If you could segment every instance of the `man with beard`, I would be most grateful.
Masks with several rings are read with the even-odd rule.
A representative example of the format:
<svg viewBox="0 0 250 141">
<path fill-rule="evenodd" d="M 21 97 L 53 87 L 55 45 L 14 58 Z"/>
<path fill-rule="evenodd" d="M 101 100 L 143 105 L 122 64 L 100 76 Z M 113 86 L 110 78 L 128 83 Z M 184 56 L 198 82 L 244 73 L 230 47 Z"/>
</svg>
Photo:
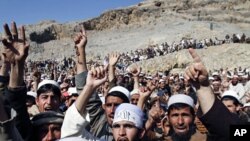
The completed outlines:
<svg viewBox="0 0 250 141">
<path fill-rule="evenodd" d="M 200 140 L 198 141 L 206 140 L 206 135 L 202 134 L 198 131 L 197 131 L 194 123 L 195 115 L 194 106 L 194 102 L 192 98 L 190 96 L 182 94 L 177 94 L 172 96 L 171 96 L 168 102 L 168 117 L 171 129 L 169 135 L 169 137 L 165 139 L 167 140 L 180 141 L 187 141 Z"/>
<path fill-rule="evenodd" d="M 85 49 L 87 42 L 87 34 L 83 26 L 81 32 L 74 39 L 75 43 L 75 47 L 77 52 L 76 54 L 78 59 L 76 66 L 77 66 L 77 75 L 75 76 L 76 80 L 76 86 L 79 94 L 80 94 L 78 98 L 73 106 L 72 111 L 74 111 L 77 109 L 83 118 L 85 116 L 85 112 L 89 112 L 90 124 L 90 132 L 95 136 L 101 139 L 104 139 L 108 141 L 112 141 L 113 138 L 112 133 L 112 128 L 111 128 L 114 116 L 115 110 L 119 104 L 124 103 L 129 103 L 129 98 L 130 92 L 125 88 L 120 86 L 116 86 L 109 90 L 108 94 L 105 97 L 105 104 L 103 104 L 98 95 L 96 91 L 97 87 L 98 87 L 106 81 L 108 76 L 106 76 L 107 68 L 99 67 L 95 69 L 94 68 L 88 72 L 86 65 L 86 58 Z M 118 54 L 114 55 L 111 55 L 109 59 L 109 66 L 114 66 L 111 64 L 115 64 L 119 58 Z M 101 83 L 98 80 L 98 85 L 94 83 L 96 78 L 104 77 L 104 73 L 106 77 Z M 62 136 L 67 136 L 67 133 L 62 133 Z M 77 135 L 82 133 L 76 132 Z M 109 69 L 109 72 L 113 69 Z"/>
<path fill-rule="evenodd" d="M 208 136 L 208 140 L 224 141 L 228 141 L 230 136 L 230 132 L 229 131 L 230 125 L 236 124 L 241 124 L 240 119 L 236 116 L 232 114 L 220 100 L 216 98 L 210 86 L 208 76 L 208 72 L 201 59 L 198 55 L 194 50 L 190 48 L 189 52 L 193 59 L 193 63 L 186 68 L 185 73 L 184 75 L 186 80 L 190 81 L 191 85 L 196 88 L 196 93 L 199 103 L 199 107 L 196 114 L 197 116 L 208 130 L 209 134 Z M 180 128 L 180 131 L 182 131 L 182 128 Z M 218 117 L 216 116 L 221 115 Z M 178 125 L 177 128 L 178 130 Z"/>
<path fill-rule="evenodd" d="M 96 140 L 96 137 L 106 141 L 113 141 L 112 124 L 113 124 L 115 111 L 118 106 L 123 103 L 129 103 L 129 91 L 123 87 L 119 86 L 116 86 L 109 90 L 108 94 L 105 97 L 105 104 L 102 105 L 102 103 L 99 98 L 95 91 L 101 84 L 105 83 L 107 77 L 107 68 L 102 67 L 92 68 L 88 73 L 85 86 L 82 91 L 75 103 L 70 106 L 66 113 L 65 117 L 61 131 L 62 131 L 61 136 L 62 138 L 69 137 L 80 137 L 85 139 Z M 89 112 L 90 118 L 91 134 L 86 131 L 86 112 Z"/>
<path fill-rule="evenodd" d="M 246 102 L 242 101 L 242 97 L 243 98 L 245 94 L 245 90 L 243 84 L 239 82 L 239 78 L 238 75 L 234 75 L 232 79 L 231 84 L 229 86 L 229 90 L 232 90 L 236 92 L 239 96 L 240 102 L 241 100 L 244 104 Z"/>
</svg>

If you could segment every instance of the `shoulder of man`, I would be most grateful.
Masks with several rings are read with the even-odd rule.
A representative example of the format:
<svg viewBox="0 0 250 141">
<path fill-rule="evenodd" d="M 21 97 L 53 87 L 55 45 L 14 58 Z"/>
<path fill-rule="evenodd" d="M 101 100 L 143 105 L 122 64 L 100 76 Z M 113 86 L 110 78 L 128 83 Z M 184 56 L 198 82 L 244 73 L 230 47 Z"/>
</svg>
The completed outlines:
<svg viewBox="0 0 250 141">
<path fill-rule="evenodd" d="M 190 140 L 191 141 L 206 141 L 207 139 L 207 135 L 205 134 L 200 133 L 197 129 L 196 131 L 192 136 Z"/>
</svg>

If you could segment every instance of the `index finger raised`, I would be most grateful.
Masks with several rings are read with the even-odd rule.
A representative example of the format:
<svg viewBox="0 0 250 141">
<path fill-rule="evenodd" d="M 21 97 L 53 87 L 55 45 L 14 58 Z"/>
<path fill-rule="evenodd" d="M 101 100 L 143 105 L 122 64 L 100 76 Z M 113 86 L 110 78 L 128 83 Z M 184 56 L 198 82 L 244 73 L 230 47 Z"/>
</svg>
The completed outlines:
<svg viewBox="0 0 250 141">
<path fill-rule="evenodd" d="M 87 37 L 86 36 L 86 31 L 84 25 L 82 25 L 81 31 L 83 36 Z"/>
<path fill-rule="evenodd" d="M 195 63 L 196 61 L 196 63 L 201 62 L 201 60 L 199 56 L 195 51 L 194 49 L 190 48 L 189 47 L 189 52 L 193 59 Z"/>
</svg>

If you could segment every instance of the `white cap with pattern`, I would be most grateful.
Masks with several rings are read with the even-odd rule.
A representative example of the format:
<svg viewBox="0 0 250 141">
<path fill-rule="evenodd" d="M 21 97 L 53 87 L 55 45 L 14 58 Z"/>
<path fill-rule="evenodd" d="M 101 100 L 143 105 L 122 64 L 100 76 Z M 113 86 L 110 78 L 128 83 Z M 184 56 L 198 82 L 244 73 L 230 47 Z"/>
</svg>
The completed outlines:
<svg viewBox="0 0 250 141">
<path fill-rule="evenodd" d="M 115 112 L 113 123 L 114 124 L 121 121 L 128 121 L 133 123 L 137 128 L 142 129 L 143 127 L 143 122 L 144 114 L 142 110 L 137 106 L 132 104 L 127 103 L 124 103 L 120 104 L 117 108 Z"/>
</svg>

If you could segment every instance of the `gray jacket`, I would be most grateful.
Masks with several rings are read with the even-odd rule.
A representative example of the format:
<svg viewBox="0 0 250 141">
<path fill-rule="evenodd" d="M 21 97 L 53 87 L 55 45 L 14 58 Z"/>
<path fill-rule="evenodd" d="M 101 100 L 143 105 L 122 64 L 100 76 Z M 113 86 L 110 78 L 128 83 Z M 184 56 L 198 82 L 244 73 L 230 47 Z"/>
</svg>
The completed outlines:
<svg viewBox="0 0 250 141">
<path fill-rule="evenodd" d="M 102 140 L 111 141 L 113 140 L 113 136 L 111 127 L 108 124 L 104 109 L 102 107 L 102 103 L 97 93 L 95 92 L 90 98 L 86 108 L 89 114 L 90 122 L 90 133 L 99 138 Z M 83 72 L 75 76 L 76 85 L 79 95 L 82 90 L 84 85 L 86 84 L 87 72 Z"/>
</svg>

